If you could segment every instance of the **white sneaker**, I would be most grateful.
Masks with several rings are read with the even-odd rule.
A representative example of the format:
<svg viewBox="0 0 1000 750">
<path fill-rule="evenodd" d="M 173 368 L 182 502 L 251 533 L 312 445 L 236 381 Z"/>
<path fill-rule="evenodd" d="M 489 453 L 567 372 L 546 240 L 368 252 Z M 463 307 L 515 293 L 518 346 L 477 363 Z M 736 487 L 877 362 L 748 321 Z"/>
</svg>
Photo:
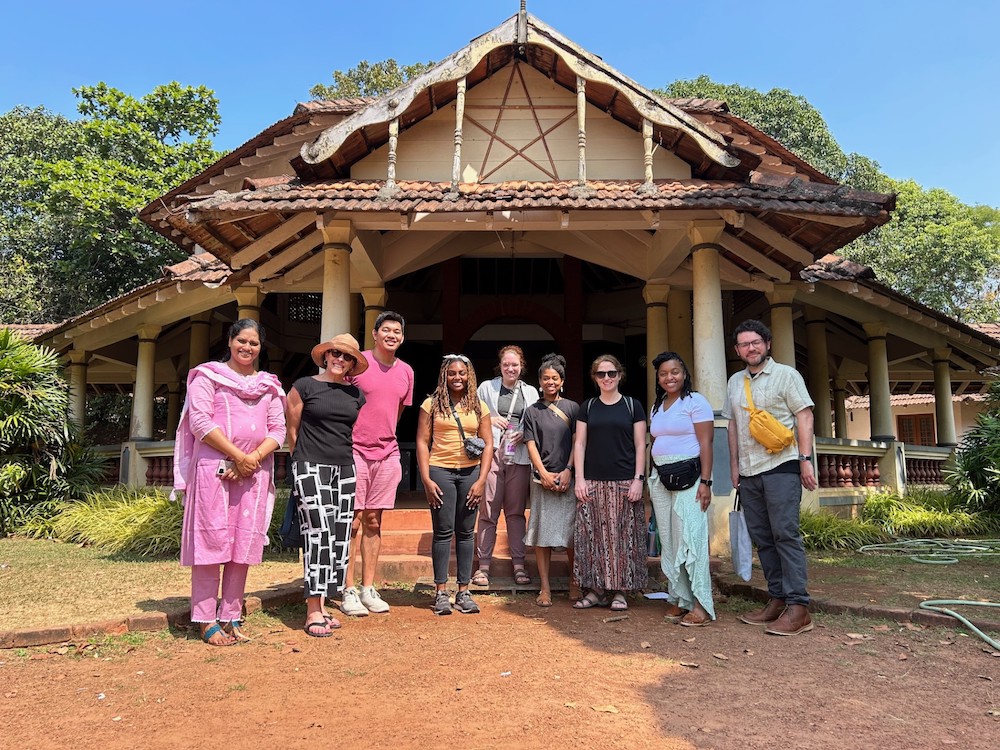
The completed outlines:
<svg viewBox="0 0 1000 750">
<path fill-rule="evenodd" d="M 374 586 L 361 588 L 360 597 L 360 602 L 369 612 L 376 613 L 388 613 L 390 608 L 388 604 L 382 599 L 379 593 Z"/>
<path fill-rule="evenodd" d="M 339 606 L 340 610 L 346 615 L 360 617 L 367 616 L 370 612 L 361 602 L 357 588 L 352 586 L 344 590 L 341 603 Z"/>
</svg>

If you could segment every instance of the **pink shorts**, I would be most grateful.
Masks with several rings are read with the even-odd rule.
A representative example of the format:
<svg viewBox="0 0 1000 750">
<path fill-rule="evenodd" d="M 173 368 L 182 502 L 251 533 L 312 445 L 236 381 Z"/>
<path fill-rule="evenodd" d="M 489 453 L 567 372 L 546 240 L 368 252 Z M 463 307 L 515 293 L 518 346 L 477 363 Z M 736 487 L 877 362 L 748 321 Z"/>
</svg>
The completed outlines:
<svg viewBox="0 0 1000 750">
<path fill-rule="evenodd" d="M 354 507 L 356 511 L 371 509 L 393 509 L 398 487 L 402 477 L 400 454 L 394 454 L 379 460 L 370 460 L 354 452 L 356 475 L 356 491 Z"/>
</svg>

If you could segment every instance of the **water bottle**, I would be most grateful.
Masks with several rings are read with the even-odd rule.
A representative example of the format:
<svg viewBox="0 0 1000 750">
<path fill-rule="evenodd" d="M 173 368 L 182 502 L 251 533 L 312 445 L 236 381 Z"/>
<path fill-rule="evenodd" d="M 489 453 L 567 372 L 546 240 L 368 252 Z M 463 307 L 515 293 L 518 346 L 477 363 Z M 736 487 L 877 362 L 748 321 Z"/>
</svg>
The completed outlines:
<svg viewBox="0 0 1000 750">
<path fill-rule="evenodd" d="M 503 443 L 503 453 L 502 460 L 505 465 L 511 465 L 515 463 L 515 457 L 517 446 L 512 440 L 519 434 L 517 422 L 512 420 L 507 426 Z"/>
</svg>

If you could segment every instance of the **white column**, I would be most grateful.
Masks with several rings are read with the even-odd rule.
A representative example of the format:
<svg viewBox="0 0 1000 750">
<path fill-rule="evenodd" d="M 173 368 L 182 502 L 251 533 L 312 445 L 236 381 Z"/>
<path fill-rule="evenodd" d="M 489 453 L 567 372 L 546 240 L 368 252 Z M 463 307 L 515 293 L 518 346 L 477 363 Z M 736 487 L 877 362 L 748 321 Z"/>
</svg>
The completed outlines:
<svg viewBox="0 0 1000 750">
<path fill-rule="evenodd" d="M 237 287 L 234 291 L 238 304 L 237 319 L 249 319 L 260 322 L 260 310 L 266 293 L 259 287 L 255 285 Z"/>
<path fill-rule="evenodd" d="M 935 408 L 937 433 L 937 446 L 953 447 L 958 443 L 955 421 L 950 372 L 951 348 L 934 348 L 933 353 Z"/>
<path fill-rule="evenodd" d="M 694 366 L 693 347 L 692 295 L 689 290 L 672 287 L 669 292 L 667 314 L 667 339 L 672 350 L 679 354 L 690 367 Z"/>
<path fill-rule="evenodd" d="M 81 427 L 85 426 L 86 418 L 86 392 L 87 382 L 88 352 L 73 348 L 68 354 L 70 361 L 67 368 L 68 370 L 70 391 L 69 414 L 71 420 Z"/>
<path fill-rule="evenodd" d="M 777 361 L 792 367 L 796 367 L 794 333 L 792 315 L 792 303 L 795 293 L 795 289 L 788 285 L 775 285 L 774 289 L 766 294 L 770 307 L 770 326 L 773 338 L 771 352 L 773 358 Z"/>
<path fill-rule="evenodd" d="M 808 305 L 805 310 L 807 338 L 809 389 L 815 403 L 814 414 L 814 431 L 816 436 L 833 437 L 832 409 L 826 323 L 823 311 Z"/>
<path fill-rule="evenodd" d="M 706 398 L 714 410 L 719 411 L 723 408 L 726 397 L 726 369 L 725 348 L 726 334 L 723 326 L 721 281 L 719 271 L 719 249 L 712 247 L 702 247 L 692 253 L 693 287 L 694 379 L 697 388 Z"/>
<path fill-rule="evenodd" d="M 847 384 L 846 380 L 840 379 L 835 379 L 833 384 L 834 408 L 835 437 L 842 439 L 847 438 L 847 429 L 846 388 Z"/>
<path fill-rule="evenodd" d="M 187 365 L 190 369 L 209 360 L 210 344 L 210 322 L 212 313 L 209 311 L 190 316 L 189 360 Z"/>
<path fill-rule="evenodd" d="M 888 326 L 883 323 L 863 323 L 863 327 L 868 337 L 868 370 L 872 440 L 895 440 L 895 432 L 891 404 L 891 397 L 887 351 L 887 340 Z"/>
<path fill-rule="evenodd" d="M 130 432 L 130 440 L 150 440 L 153 435 L 153 402 L 155 387 L 154 375 L 155 368 L 156 340 L 161 330 L 160 326 L 147 325 L 137 328 L 138 346 L 136 369 L 136 378 L 133 393 L 132 416 Z"/>
<path fill-rule="evenodd" d="M 670 289 L 669 285 L 657 283 L 647 283 L 643 290 L 643 296 L 646 303 L 646 358 L 649 368 L 647 372 L 647 392 L 646 409 L 650 408 L 655 398 L 655 388 L 656 376 L 651 367 L 652 362 L 656 355 L 669 348 L 667 311 L 667 300 Z"/>
<path fill-rule="evenodd" d="M 361 290 L 364 304 L 364 312 L 363 333 L 364 349 L 371 349 L 374 345 L 372 334 L 376 319 L 386 309 L 387 295 L 385 287 L 366 287 Z"/>
<path fill-rule="evenodd" d="M 350 309 L 350 256 L 351 248 L 348 243 L 324 243 L 323 290 L 320 339 L 325 341 L 340 333 L 349 332 L 351 320 Z"/>
</svg>

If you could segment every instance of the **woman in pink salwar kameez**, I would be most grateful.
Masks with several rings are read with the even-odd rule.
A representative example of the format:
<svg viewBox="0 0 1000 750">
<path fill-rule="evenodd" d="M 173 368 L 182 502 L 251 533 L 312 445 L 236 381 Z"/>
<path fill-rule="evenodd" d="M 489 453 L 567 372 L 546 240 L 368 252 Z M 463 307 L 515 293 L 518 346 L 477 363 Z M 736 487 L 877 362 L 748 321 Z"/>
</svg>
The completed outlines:
<svg viewBox="0 0 1000 750">
<path fill-rule="evenodd" d="M 181 543 L 181 565 L 192 567 L 191 621 L 200 625 L 202 639 L 211 645 L 224 646 L 248 639 L 240 627 L 248 566 L 261 562 L 274 503 L 273 453 L 285 439 L 285 394 L 276 376 L 255 370 L 262 343 L 262 330 L 256 321 L 242 318 L 229 330 L 229 353 L 224 362 L 209 362 L 193 368 L 188 375 L 186 403 L 176 437 L 174 464 L 175 490 L 184 490 L 184 513 Z M 222 565 L 221 602 L 217 602 Z"/>
</svg>

